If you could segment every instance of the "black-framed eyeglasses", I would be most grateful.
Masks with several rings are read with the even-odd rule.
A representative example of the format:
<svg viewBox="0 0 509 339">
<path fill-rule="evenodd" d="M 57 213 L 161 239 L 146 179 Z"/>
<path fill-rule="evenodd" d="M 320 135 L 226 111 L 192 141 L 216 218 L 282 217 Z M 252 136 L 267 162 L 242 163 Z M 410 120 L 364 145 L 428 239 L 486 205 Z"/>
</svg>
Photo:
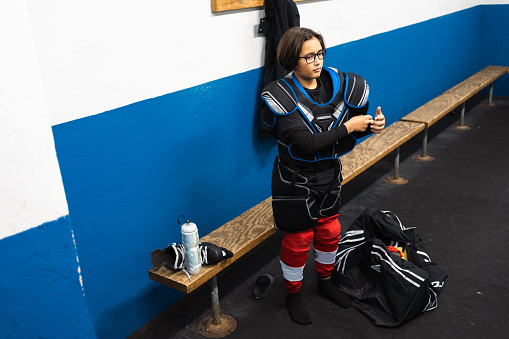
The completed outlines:
<svg viewBox="0 0 509 339">
<path fill-rule="evenodd" d="M 317 56 L 319 60 L 323 60 L 326 54 L 326 50 L 322 50 L 315 54 L 310 54 L 303 57 L 298 57 L 305 59 L 306 63 L 310 64 L 314 62 L 316 59 Z"/>
</svg>

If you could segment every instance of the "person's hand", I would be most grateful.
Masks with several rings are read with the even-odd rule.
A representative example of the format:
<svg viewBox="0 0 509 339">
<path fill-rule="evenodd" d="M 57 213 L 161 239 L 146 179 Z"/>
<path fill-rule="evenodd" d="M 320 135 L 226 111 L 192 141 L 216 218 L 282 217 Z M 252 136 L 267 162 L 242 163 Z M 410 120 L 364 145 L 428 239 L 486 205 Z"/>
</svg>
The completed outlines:
<svg viewBox="0 0 509 339">
<path fill-rule="evenodd" d="M 371 127 L 371 131 L 376 134 L 377 134 L 381 133 L 385 126 L 385 118 L 383 114 L 382 115 L 381 107 L 379 106 L 376 111 L 375 118 L 372 122 Z"/>
<path fill-rule="evenodd" d="M 373 122 L 372 116 L 370 115 L 358 115 L 360 116 L 355 116 L 350 119 L 346 122 L 344 124 L 347 129 L 349 134 L 353 132 L 364 132 L 368 127 L 372 126 Z"/>
</svg>

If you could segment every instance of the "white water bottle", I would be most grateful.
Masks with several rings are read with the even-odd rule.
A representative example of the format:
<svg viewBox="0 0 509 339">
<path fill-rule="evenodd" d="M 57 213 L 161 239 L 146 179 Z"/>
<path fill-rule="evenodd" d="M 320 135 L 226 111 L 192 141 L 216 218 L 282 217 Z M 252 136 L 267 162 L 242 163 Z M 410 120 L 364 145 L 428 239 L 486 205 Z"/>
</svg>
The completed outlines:
<svg viewBox="0 0 509 339">
<path fill-rule="evenodd" d="M 191 274 L 197 274 L 201 271 L 202 267 L 202 262 L 201 255 L 199 249 L 199 240 L 198 229 L 196 225 L 188 220 L 183 224 L 181 224 L 182 242 L 184 246 L 185 250 L 185 258 L 186 270 Z"/>
</svg>

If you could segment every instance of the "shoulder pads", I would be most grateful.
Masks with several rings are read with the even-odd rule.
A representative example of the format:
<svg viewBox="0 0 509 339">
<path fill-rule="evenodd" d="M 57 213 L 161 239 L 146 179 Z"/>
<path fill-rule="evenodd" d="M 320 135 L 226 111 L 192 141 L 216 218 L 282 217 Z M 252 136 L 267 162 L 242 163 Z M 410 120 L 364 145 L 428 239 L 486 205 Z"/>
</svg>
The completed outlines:
<svg viewBox="0 0 509 339">
<path fill-rule="evenodd" d="M 275 114 L 282 115 L 287 115 L 294 112 L 297 108 L 298 101 L 296 95 L 294 91 L 285 79 L 279 79 L 268 84 L 262 91 L 261 96 L 268 106 Z"/>
<path fill-rule="evenodd" d="M 360 76 L 356 74 L 352 73 L 346 73 L 348 81 L 344 99 L 347 104 L 352 107 L 359 108 L 365 106 L 368 101 L 369 95 L 369 86 L 365 80 Z"/>
</svg>

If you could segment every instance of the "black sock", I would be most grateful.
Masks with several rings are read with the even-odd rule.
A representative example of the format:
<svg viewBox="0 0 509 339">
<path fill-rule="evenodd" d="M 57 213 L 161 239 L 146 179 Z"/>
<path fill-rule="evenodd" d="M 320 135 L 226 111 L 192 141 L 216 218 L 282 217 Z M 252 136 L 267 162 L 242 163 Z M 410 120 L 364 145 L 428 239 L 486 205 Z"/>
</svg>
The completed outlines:
<svg viewBox="0 0 509 339">
<path fill-rule="evenodd" d="M 343 308 L 349 308 L 352 304 L 350 297 L 338 290 L 333 284 L 331 278 L 327 279 L 319 279 L 318 284 L 318 292 L 325 297 L 329 299 L 335 303 Z"/>
<path fill-rule="evenodd" d="M 296 293 L 288 293 L 286 300 L 286 306 L 292 320 L 297 323 L 304 325 L 311 324 L 312 320 L 308 310 L 304 303 L 302 296 L 299 291 Z"/>
</svg>

